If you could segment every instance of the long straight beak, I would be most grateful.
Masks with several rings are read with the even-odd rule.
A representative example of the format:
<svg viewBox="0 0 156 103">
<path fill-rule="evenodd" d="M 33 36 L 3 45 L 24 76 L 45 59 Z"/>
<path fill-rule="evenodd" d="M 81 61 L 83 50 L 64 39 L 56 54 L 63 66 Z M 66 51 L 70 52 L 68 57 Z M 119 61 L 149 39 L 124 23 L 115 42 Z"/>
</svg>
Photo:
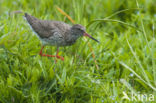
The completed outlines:
<svg viewBox="0 0 156 103">
<path fill-rule="evenodd" d="M 99 41 L 94 38 L 90 35 L 86 33 L 84 33 L 84 36 L 86 36 L 99 43 L 101 43 Z"/>
</svg>

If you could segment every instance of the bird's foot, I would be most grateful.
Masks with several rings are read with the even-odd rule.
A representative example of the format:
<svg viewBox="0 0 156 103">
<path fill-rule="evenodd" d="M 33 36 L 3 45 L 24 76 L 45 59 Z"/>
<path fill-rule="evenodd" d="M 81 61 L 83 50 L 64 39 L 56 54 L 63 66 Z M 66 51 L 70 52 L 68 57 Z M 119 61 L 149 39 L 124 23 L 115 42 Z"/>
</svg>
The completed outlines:
<svg viewBox="0 0 156 103">
<path fill-rule="evenodd" d="M 64 61 L 64 58 L 60 56 L 56 55 L 52 55 L 44 54 L 39 54 L 42 56 L 52 57 L 56 57 L 58 59 L 62 59 L 60 60 Z"/>
<path fill-rule="evenodd" d="M 64 58 L 60 56 L 57 55 L 56 57 L 59 59 L 62 59 L 60 60 L 64 61 Z"/>
<path fill-rule="evenodd" d="M 42 56 L 53 57 L 57 57 L 55 55 L 51 55 L 45 54 L 39 54 Z"/>
</svg>

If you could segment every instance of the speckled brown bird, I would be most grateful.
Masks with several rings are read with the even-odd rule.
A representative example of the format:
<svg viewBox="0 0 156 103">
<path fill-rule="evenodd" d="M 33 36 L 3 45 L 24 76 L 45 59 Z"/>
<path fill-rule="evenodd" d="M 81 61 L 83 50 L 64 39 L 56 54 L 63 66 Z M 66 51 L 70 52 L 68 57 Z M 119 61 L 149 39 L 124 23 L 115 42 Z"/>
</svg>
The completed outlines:
<svg viewBox="0 0 156 103">
<path fill-rule="evenodd" d="M 64 46 L 69 46 L 75 43 L 78 38 L 84 36 L 86 36 L 96 41 L 96 42 L 100 42 L 94 38 L 90 35 L 86 33 L 85 29 L 82 25 L 78 24 L 71 26 L 70 25 L 60 21 L 46 20 L 42 20 L 35 18 L 37 17 L 32 16 L 27 13 L 25 13 L 25 17 L 28 23 L 32 29 L 38 37 L 42 42 L 42 46 L 43 45 L 40 51 L 40 55 L 43 56 L 51 57 L 55 57 L 59 59 L 64 60 L 64 58 L 58 55 L 59 49 L 59 47 Z M 53 55 L 43 54 L 42 51 L 45 45 L 50 45 L 55 46 L 57 47 L 57 51 L 56 55 Z"/>
</svg>

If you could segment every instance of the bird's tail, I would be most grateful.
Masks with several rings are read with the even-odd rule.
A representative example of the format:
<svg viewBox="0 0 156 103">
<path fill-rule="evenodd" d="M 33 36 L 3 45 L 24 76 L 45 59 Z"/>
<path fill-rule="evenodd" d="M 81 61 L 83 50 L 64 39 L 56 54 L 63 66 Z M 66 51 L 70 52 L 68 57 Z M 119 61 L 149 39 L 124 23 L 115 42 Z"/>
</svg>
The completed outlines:
<svg viewBox="0 0 156 103">
<path fill-rule="evenodd" d="M 24 15 L 29 24 L 32 25 L 34 21 L 35 21 L 38 19 L 36 18 L 35 17 L 28 14 L 29 13 L 24 13 Z"/>
</svg>

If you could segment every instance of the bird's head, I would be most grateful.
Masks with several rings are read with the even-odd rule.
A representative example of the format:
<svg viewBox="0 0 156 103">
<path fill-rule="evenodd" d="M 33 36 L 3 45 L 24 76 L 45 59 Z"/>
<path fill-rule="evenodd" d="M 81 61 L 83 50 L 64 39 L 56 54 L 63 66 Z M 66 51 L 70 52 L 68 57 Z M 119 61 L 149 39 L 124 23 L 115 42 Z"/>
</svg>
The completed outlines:
<svg viewBox="0 0 156 103">
<path fill-rule="evenodd" d="M 91 39 L 97 41 L 95 42 L 100 42 L 87 33 L 86 32 L 85 26 L 84 28 L 83 26 L 79 24 L 76 24 L 72 26 L 71 31 L 72 29 L 72 34 L 76 36 L 77 37 L 85 36 L 91 38 Z"/>
</svg>

